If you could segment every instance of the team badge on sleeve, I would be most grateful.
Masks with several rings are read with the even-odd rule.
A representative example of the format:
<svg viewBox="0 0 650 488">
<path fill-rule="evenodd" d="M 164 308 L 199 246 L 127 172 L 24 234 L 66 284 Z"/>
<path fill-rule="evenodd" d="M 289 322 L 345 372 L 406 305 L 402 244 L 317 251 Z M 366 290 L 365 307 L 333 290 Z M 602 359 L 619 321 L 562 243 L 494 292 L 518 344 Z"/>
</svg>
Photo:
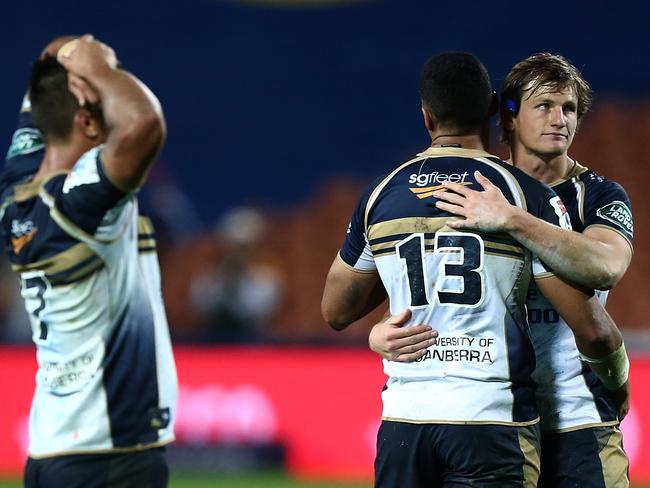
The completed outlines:
<svg viewBox="0 0 650 488">
<path fill-rule="evenodd" d="M 598 209 L 596 213 L 598 217 L 602 218 L 615 224 L 630 234 L 633 234 L 633 223 L 632 212 L 624 202 L 619 201 L 615 201 Z"/>
<path fill-rule="evenodd" d="M 30 128 L 23 128 L 15 131 L 12 141 L 6 156 L 6 160 L 19 155 L 29 154 L 36 151 L 44 147 L 44 143 L 42 135 L 38 130 Z"/>
<path fill-rule="evenodd" d="M 559 223 L 560 227 L 568 230 L 572 229 L 571 221 L 567 210 L 565 206 L 560 197 L 556 196 L 549 200 L 550 203 L 559 219 Z"/>
</svg>

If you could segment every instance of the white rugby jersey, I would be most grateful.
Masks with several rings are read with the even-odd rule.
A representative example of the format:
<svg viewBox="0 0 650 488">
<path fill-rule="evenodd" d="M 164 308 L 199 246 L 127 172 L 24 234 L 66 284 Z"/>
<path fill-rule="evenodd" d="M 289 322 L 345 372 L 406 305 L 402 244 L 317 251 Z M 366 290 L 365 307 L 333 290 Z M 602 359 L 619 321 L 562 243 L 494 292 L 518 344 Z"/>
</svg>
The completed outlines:
<svg viewBox="0 0 650 488">
<path fill-rule="evenodd" d="M 527 303 L 529 324 L 537 358 L 537 366 L 532 376 L 538 384 L 537 397 L 542 429 L 552 431 L 566 431 L 601 425 L 610 425 L 618 423 L 615 404 L 609 393 L 588 365 L 581 361 L 572 331 L 533 283 L 529 291 Z M 629 199 L 621 186 L 602 177 L 577 163 L 574 170 L 565 178 L 551 185 L 566 205 L 575 231 L 581 232 L 588 227 L 603 226 L 620 234 L 632 245 L 633 231 L 633 221 Z M 608 292 L 597 292 L 604 307 Z"/>
<path fill-rule="evenodd" d="M 37 349 L 38 372 L 30 417 L 29 455 L 36 458 L 63 454 L 131 450 L 161 445 L 172 441 L 177 392 L 176 374 L 160 287 L 160 279 L 153 229 L 148 219 L 140 216 L 135 194 L 126 195 L 111 184 L 104 173 L 101 161 L 101 146 L 84 154 L 69 173 L 51 175 L 44 181 L 31 181 L 28 168 L 38 168 L 43 147 L 39 151 L 11 151 L 0 179 L 1 205 L 0 216 L 6 252 L 19 278 Z"/>
<path fill-rule="evenodd" d="M 460 423 L 531 424 L 539 420 L 534 398 L 535 384 L 530 378 L 536 362 L 529 336 L 524 305 L 531 274 L 531 253 L 509 236 L 456 231 L 444 225 L 450 215 L 436 208 L 433 191 L 441 189 L 443 181 L 453 181 L 479 190 L 473 175 L 478 170 L 500 188 L 510 202 L 552 223 L 568 225 L 567 217 L 559 199 L 552 190 L 492 155 L 482 151 L 446 147 L 429 149 L 372 184 L 363 195 L 356 208 L 340 256 L 353 270 L 360 272 L 378 272 L 389 296 L 391 313 L 398 313 L 409 307 L 412 311 L 411 325 L 422 323 L 434 324 L 439 333 L 438 344 L 430 348 L 422 359 L 414 363 L 384 362 L 384 369 L 389 378 L 382 395 L 384 419 L 420 423 Z"/>
</svg>

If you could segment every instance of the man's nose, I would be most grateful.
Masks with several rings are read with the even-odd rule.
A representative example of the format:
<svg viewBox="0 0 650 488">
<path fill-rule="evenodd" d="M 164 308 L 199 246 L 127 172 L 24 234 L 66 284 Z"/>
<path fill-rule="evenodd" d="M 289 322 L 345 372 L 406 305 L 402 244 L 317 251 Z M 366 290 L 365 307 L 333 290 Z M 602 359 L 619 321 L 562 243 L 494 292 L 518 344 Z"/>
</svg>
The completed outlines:
<svg viewBox="0 0 650 488">
<path fill-rule="evenodd" d="M 562 106 L 556 106 L 551 111 L 551 125 L 559 127 L 564 127 L 566 124 L 566 120 L 564 112 Z"/>
</svg>

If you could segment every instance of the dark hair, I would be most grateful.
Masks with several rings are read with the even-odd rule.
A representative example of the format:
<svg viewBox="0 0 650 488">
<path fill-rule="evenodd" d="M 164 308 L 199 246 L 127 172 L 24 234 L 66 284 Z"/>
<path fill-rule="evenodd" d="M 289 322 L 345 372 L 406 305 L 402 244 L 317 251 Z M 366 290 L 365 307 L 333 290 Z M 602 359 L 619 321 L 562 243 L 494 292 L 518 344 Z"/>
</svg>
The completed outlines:
<svg viewBox="0 0 650 488">
<path fill-rule="evenodd" d="M 529 97 L 542 89 L 542 93 L 561 92 L 567 90 L 573 91 L 577 99 L 577 115 L 579 120 L 590 109 L 592 101 L 592 91 L 578 69 L 562 56 L 548 53 L 537 53 L 515 64 L 504 81 L 501 94 L 502 113 L 509 111 L 515 114 L 520 107 L 524 92 L 529 92 Z M 510 134 L 503 123 L 502 142 L 509 142 Z"/>
<path fill-rule="evenodd" d="M 43 133 L 46 138 L 66 139 L 71 135 L 74 115 L 79 108 L 79 104 L 68 88 L 67 71 L 53 56 L 48 56 L 38 60 L 33 64 L 29 93 L 32 109 L 32 115 L 35 126 Z"/>
<path fill-rule="evenodd" d="M 446 52 L 431 57 L 424 66 L 420 80 L 420 95 L 424 105 L 430 110 L 439 123 L 446 126 L 452 127 L 462 132 L 480 127 L 484 124 L 491 114 L 493 99 L 493 93 L 488 72 L 478 58 L 471 54 L 460 52 Z"/>
</svg>

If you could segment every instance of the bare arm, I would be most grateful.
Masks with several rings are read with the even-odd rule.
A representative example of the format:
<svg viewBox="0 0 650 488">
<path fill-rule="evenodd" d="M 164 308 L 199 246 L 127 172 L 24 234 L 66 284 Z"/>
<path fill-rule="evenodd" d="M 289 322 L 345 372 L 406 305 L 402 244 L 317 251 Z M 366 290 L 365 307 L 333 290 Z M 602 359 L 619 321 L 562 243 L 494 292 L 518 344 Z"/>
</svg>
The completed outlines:
<svg viewBox="0 0 650 488">
<path fill-rule="evenodd" d="M 321 304 L 321 311 L 324 319 L 333 329 L 342 330 L 353 322 L 361 318 L 373 310 L 386 299 L 386 292 L 377 272 L 365 273 L 354 271 L 345 264 L 337 254 L 332 264 L 327 276 Z"/>
<path fill-rule="evenodd" d="M 629 383 L 627 379 L 629 365 L 620 332 L 612 319 L 602 306 L 593 292 L 589 290 L 580 289 L 554 276 L 536 280 L 537 286 L 573 331 L 578 349 L 590 366 L 606 387 L 612 391 L 612 395 L 617 404 L 620 418 L 625 416 L 629 408 Z"/>
<path fill-rule="evenodd" d="M 569 231 L 548 223 L 509 203 L 498 188 L 478 172 L 476 179 L 486 191 L 481 192 L 453 183 L 445 183 L 446 187 L 454 192 L 444 191 L 433 194 L 439 201 L 437 207 L 465 218 L 451 220 L 447 225 L 457 229 L 473 229 L 489 232 L 506 232 L 538 256 L 560 275 L 570 281 L 590 288 L 609 289 L 616 285 L 628 268 L 632 255 L 629 243 L 620 235 L 612 230 L 596 227 L 586 229 L 584 233 Z"/>
<path fill-rule="evenodd" d="M 78 84 L 87 83 L 98 96 L 108 135 L 105 148 L 102 153 L 102 159 L 107 174 L 113 183 L 124 191 L 130 191 L 141 185 L 152 163 L 164 141 L 166 132 L 165 122 L 159 101 L 145 85 L 132 75 L 118 68 L 115 55 L 112 49 L 87 35 L 64 44 L 58 51 L 58 59 L 70 73 L 73 86 L 76 79 Z"/>
</svg>

